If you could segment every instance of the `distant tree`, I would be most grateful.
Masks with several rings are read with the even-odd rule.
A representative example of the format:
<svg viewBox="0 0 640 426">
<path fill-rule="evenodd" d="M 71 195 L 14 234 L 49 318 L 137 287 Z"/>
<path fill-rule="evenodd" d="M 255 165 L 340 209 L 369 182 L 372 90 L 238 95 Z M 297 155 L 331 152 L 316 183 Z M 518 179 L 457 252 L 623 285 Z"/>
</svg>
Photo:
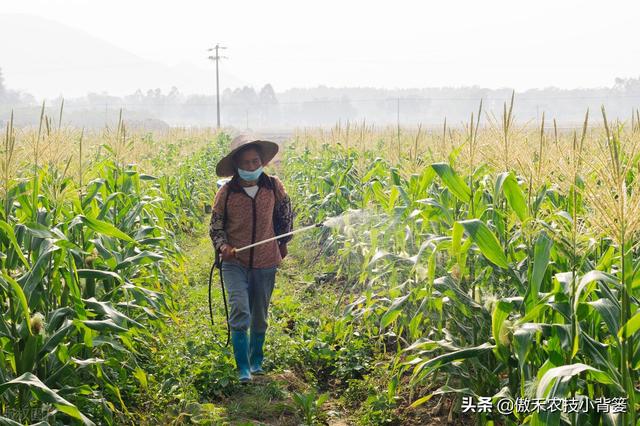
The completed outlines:
<svg viewBox="0 0 640 426">
<path fill-rule="evenodd" d="M 162 92 L 160 88 L 156 88 L 155 90 L 149 89 L 146 94 L 146 99 L 148 103 L 152 104 L 162 97 Z"/>
<path fill-rule="evenodd" d="M 172 86 L 169 93 L 168 92 L 167 98 L 169 102 L 176 103 L 183 101 L 183 97 L 177 87 L 173 86 Z"/>
<path fill-rule="evenodd" d="M 258 116 L 258 125 L 262 126 L 269 125 L 273 125 L 275 121 L 277 121 L 279 116 L 278 111 L 279 108 L 276 94 L 271 84 L 266 84 L 260 91 L 258 96 L 259 100 L 259 104 L 256 109 Z"/>
<path fill-rule="evenodd" d="M 622 78 L 616 77 L 615 79 L 614 90 L 627 91 L 636 91 L 640 89 L 640 78 Z"/>
<path fill-rule="evenodd" d="M 133 106 L 142 105 L 144 101 L 144 96 L 143 92 L 139 89 L 137 89 L 133 94 L 127 95 L 123 98 L 124 103 L 128 105 Z"/>
<path fill-rule="evenodd" d="M 246 86 L 239 90 L 233 92 L 236 97 L 237 101 L 248 104 L 252 104 L 256 103 L 258 99 L 258 95 L 256 93 L 254 88 Z"/>
<path fill-rule="evenodd" d="M 271 84 L 266 84 L 261 90 L 259 94 L 259 99 L 261 103 L 266 104 L 276 104 L 277 100 L 275 92 Z"/>
</svg>

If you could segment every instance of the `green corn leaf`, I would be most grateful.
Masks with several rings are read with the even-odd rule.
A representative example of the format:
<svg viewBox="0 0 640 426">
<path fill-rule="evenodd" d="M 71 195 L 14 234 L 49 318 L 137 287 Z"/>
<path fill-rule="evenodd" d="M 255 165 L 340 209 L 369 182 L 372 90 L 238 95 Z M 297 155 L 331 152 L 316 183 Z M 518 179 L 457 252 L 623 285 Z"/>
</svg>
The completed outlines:
<svg viewBox="0 0 640 426">
<path fill-rule="evenodd" d="M 29 303 L 33 308 L 41 299 L 36 295 L 43 290 L 43 278 L 46 273 L 52 258 L 53 254 L 63 249 L 50 243 L 49 240 L 44 240 L 43 248 L 31 270 L 18 279 L 23 285 L 25 294 L 28 298 Z"/>
<path fill-rule="evenodd" d="M 21 261 L 25 267 L 29 268 L 29 264 L 20 247 L 18 243 L 13 229 L 7 222 L 0 220 L 0 231 L 3 231 L 4 235 L 9 239 L 11 245 Z"/>
<path fill-rule="evenodd" d="M 434 287 L 443 294 L 445 294 L 453 300 L 457 302 L 457 306 L 463 314 L 470 317 L 476 315 L 483 310 L 483 307 L 470 297 L 466 292 L 462 290 L 450 276 L 436 278 L 433 282 Z"/>
<path fill-rule="evenodd" d="M 138 366 L 135 370 L 133 375 L 138 381 L 143 389 L 147 389 L 148 386 L 147 377 L 143 369 Z"/>
<path fill-rule="evenodd" d="M 610 300 L 606 298 L 601 298 L 594 301 L 588 302 L 589 307 L 590 306 L 598 312 L 604 321 L 608 328 L 610 333 L 615 336 L 618 332 L 620 328 L 620 309 L 618 305 L 614 303 Z"/>
<path fill-rule="evenodd" d="M 41 349 L 38 354 L 38 359 L 42 358 L 55 349 L 72 330 L 73 332 L 73 324 L 71 320 L 67 320 L 62 327 L 61 327 L 46 341 Z"/>
<path fill-rule="evenodd" d="M 454 171 L 449 164 L 443 163 L 436 163 L 431 165 L 431 166 L 439 176 L 443 182 L 453 195 L 463 202 L 469 203 L 471 199 L 471 191 L 467 184 Z"/>
<path fill-rule="evenodd" d="M 39 223 L 33 222 L 24 224 L 26 228 L 28 233 L 37 238 L 55 238 L 55 237 L 49 228 Z"/>
<path fill-rule="evenodd" d="M 132 238 L 111 224 L 107 222 L 81 215 L 80 218 L 83 223 L 91 229 L 101 234 L 112 237 L 117 238 L 129 242 L 135 242 Z"/>
<path fill-rule="evenodd" d="M 417 204 L 418 203 L 428 206 L 429 210 L 433 211 L 432 215 L 434 218 L 434 220 L 443 221 L 450 224 L 453 220 L 451 212 L 436 200 L 432 198 L 417 200 Z"/>
<path fill-rule="evenodd" d="M 533 287 L 538 291 L 540 290 L 540 286 L 544 277 L 550 258 L 550 253 L 553 243 L 553 241 L 543 232 L 541 232 L 536 241 L 534 249 L 534 263 L 531 282 Z M 537 299 L 537 293 L 536 295 L 536 301 Z"/>
<path fill-rule="evenodd" d="M 615 246 L 611 245 L 607 249 L 605 253 L 601 255 L 597 265 L 595 269 L 602 271 L 610 270 L 614 260 L 615 250 Z"/>
<path fill-rule="evenodd" d="M 413 374 L 414 378 L 422 378 L 429 374 L 432 371 L 452 362 L 477 357 L 492 350 L 495 346 L 488 343 L 482 343 L 484 344 L 474 347 L 457 350 L 453 352 L 443 354 L 434 358 L 422 362 L 416 365 Z"/>
<path fill-rule="evenodd" d="M 91 329 L 99 331 L 113 331 L 118 333 L 127 331 L 127 329 L 119 326 L 111 319 L 104 320 L 84 320 L 80 321 L 82 324 Z"/>
<path fill-rule="evenodd" d="M 525 298 L 527 302 L 527 311 L 529 311 L 538 301 L 541 284 L 550 260 L 550 252 L 554 241 L 550 239 L 545 232 L 541 232 L 536 241 L 534 249 L 534 253 L 533 268 L 531 273 L 531 277 Z"/>
<path fill-rule="evenodd" d="M 155 262 L 165 259 L 163 258 L 165 257 L 157 253 L 145 250 L 133 256 L 127 258 L 117 265 L 115 269 L 118 270 L 131 266 L 137 266 Z"/>
<path fill-rule="evenodd" d="M 104 179 L 95 179 L 89 183 L 88 188 L 88 192 L 82 199 L 82 204 L 81 206 L 84 210 L 95 197 L 100 189 L 104 183 Z"/>
<path fill-rule="evenodd" d="M 375 253 L 371 259 L 368 264 L 368 267 L 370 267 L 376 263 L 379 260 L 383 258 L 391 256 L 392 254 L 386 250 L 378 249 Z"/>
<path fill-rule="evenodd" d="M 117 351 L 125 353 L 130 353 L 126 348 L 106 335 L 102 335 L 93 339 L 93 343 L 96 348 L 100 346 L 105 345 L 109 346 Z"/>
<path fill-rule="evenodd" d="M 394 208 L 396 204 L 396 203 L 400 196 L 400 192 L 397 185 L 393 185 L 395 186 L 392 186 L 388 196 L 387 205 L 387 209 L 390 210 Z"/>
<path fill-rule="evenodd" d="M 374 177 L 380 178 L 385 175 L 386 171 L 385 162 L 380 158 L 376 158 L 373 163 L 373 167 L 371 167 L 369 171 L 365 174 L 361 180 L 362 183 L 365 183 L 369 181 Z"/>
<path fill-rule="evenodd" d="M 496 353 L 499 358 L 506 362 L 508 359 L 509 349 L 502 341 L 501 334 L 504 324 L 512 310 L 512 303 L 501 300 L 496 303 L 492 316 L 492 334 L 496 344 Z"/>
<path fill-rule="evenodd" d="M 0 395 L 11 388 L 19 386 L 27 386 L 31 390 L 38 400 L 43 402 L 52 404 L 60 411 L 72 417 L 81 421 L 86 425 L 94 425 L 94 423 L 81 413 L 76 406 L 66 400 L 44 384 L 39 378 L 31 373 L 27 372 L 16 378 L 0 385 Z"/>
<path fill-rule="evenodd" d="M 507 259 L 503 252 L 499 242 L 497 238 L 482 221 L 476 219 L 472 219 L 459 222 L 464 228 L 467 233 L 478 246 L 483 255 L 490 261 L 499 267 L 507 269 L 509 267 Z"/>
<path fill-rule="evenodd" d="M 46 323 L 46 329 L 47 333 L 51 334 L 61 326 L 67 317 L 73 317 L 76 313 L 70 306 L 64 306 L 66 307 L 59 308 L 49 313 Z"/>
<path fill-rule="evenodd" d="M 623 341 L 627 339 L 632 336 L 640 330 L 640 311 L 627 321 L 622 327 L 618 333 L 618 337 Z"/>
<path fill-rule="evenodd" d="M 565 395 L 560 391 L 560 387 L 553 385 L 557 382 L 566 385 L 569 379 L 583 372 L 587 372 L 591 379 L 602 384 L 615 386 L 619 392 L 623 393 L 623 389 L 612 378 L 608 373 L 582 363 L 574 363 L 576 364 L 566 365 L 549 369 L 542 377 L 539 382 L 536 393 L 537 398 L 561 397 Z"/>
<path fill-rule="evenodd" d="M 460 254 L 461 242 L 464 231 L 464 227 L 458 222 L 455 222 L 452 229 L 452 232 L 450 252 L 451 257 L 456 257 Z"/>
<path fill-rule="evenodd" d="M 110 319 L 116 324 L 122 327 L 126 327 L 127 323 L 135 325 L 140 328 L 144 328 L 144 326 L 138 322 L 130 318 L 123 314 L 113 307 L 110 303 L 97 301 L 93 296 L 91 298 L 83 300 L 87 307 L 97 313 L 104 315 Z"/>
<path fill-rule="evenodd" d="M 520 187 L 513 172 L 505 173 L 500 174 L 502 175 L 506 175 L 503 180 L 502 186 L 505 197 L 510 207 L 514 210 L 521 221 L 525 221 L 529 216 L 527 202 L 524 193 Z"/>
<path fill-rule="evenodd" d="M 577 288 L 576 289 L 576 297 L 574 303 L 574 313 L 577 309 L 577 307 L 580 300 L 587 297 L 595 287 L 598 281 L 599 281 L 616 285 L 619 281 L 613 276 L 604 272 L 597 270 L 592 270 L 585 274 L 580 280 Z"/>
<path fill-rule="evenodd" d="M 415 408 L 429 401 L 435 394 L 429 394 L 416 400 L 408 407 L 410 408 Z"/>
<path fill-rule="evenodd" d="M 433 397 L 433 396 L 446 394 L 449 393 L 454 393 L 464 395 L 468 395 L 472 396 L 478 400 L 478 395 L 469 388 L 453 388 L 447 385 L 445 385 L 431 393 L 417 400 L 409 406 L 414 408 L 419 406 L 423 404 Z"/>
<path fill-rule="evenodd" d="M 394 299 L 391 305 L 385 314 L 381 317 L 380 329 L 383 329 L 393 322 L 402 312 L 402 304 L 409 298 L 410 294 L 405 295 Z"/>
<path fill-rule="evenodd" d="M 30 321 L 30 312 L 29 307 L 26 296 L 20 284 L 11 277 L 4 272 L 1 279 L 10 285 L 11 288 L 17 298 L 24 318 L 28 329 L 30 334 L 32 334 L 31 326 Z"/>
<path fill-rule="evenodd" d="M 77 272 L 78 278 L 90 278 L 102 280 L 110 279 L 114 279 L 119 282 L 123 282 L 123 278 L 117 273 L 111 271 L 90 269 L 78 269 Z"/>
<path fill-rule="evenodd" d="M 102 220 L 106 215 L 110 208 L 111 204 L 115 202 L 118 197 L 126 197 L 125 193 L 119 192 L 112 192 L 107 196 L 102 205 L 100 211 L 97 216 L 95 220 Z"/>
<path fill-rule="evenodd" d="M 535 323 L 524 323 L 517 327 L 513 333 L 513 342 L 515 350 L 515 354 L 521 367 L 525 364 L 528 352 L 534 341 L 537 334 L 542 331 L 542 325 Z"/>
</svg>

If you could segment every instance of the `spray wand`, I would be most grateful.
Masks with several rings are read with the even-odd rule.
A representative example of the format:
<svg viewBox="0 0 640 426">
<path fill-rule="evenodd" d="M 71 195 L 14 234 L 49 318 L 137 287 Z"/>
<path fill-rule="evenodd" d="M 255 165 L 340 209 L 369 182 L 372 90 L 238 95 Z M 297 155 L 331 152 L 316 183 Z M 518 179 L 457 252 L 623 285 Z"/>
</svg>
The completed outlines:
<svg viewBox="0 0 640 426">
<path fill-rule="evenodd" d="M 284 234 L 277 235 L 277 236 L 260 241 L 243 247 L 235 249 L 236 253 L 265 243 L 283 238 L 292 235 L 311 229 L 324 226 L 324 223 L 318 223 L 316 224 L 312 224 Z"/>
</svg>

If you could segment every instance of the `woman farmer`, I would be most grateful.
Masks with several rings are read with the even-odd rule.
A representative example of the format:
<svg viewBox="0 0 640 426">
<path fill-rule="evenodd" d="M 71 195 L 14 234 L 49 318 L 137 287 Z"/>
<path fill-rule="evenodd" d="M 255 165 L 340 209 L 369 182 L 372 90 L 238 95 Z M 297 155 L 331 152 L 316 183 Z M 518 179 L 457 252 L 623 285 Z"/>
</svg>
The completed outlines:
<svg viewBox="0 0 640 426">
<path fill-rule="evenodd" d="M 281 181 L 277 177 L 264 174 L 263 167 L 278 153 L 278 144 L 243 133 L 232 140 L 229 153 L 219 161 L 216 167 L 216 174 L 222 177 L 233 176 L 230 180 L 219 189 L 215 197 L 209 231 L 215 250 L 220 251 L 222 275 L 227 291 L 230 310 L 229 323 L 235 359 L 241 383 L 251 380 L 251 374 L 262 374 L 263 348 L 267 326 L 267 316 L 277 268 L 287 253 L 287 244 L 291 236 L 253 247 L 236 253 L 235 249 L 292 231 L 293 217 L 290 200 Z"/>
</svg>

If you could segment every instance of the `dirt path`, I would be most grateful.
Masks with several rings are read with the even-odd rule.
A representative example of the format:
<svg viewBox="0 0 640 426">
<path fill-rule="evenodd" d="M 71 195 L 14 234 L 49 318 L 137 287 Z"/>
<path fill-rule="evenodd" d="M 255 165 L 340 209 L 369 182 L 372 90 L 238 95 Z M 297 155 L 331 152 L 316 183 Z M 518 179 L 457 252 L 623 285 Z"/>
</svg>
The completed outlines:
<svg viewBox="0 0 640 426">
<path fill-rule="evenodd" d="M 330 392 L 326 392 L 328 399 L 320 405 L 316 404 L 320 394 L 309 380 L 313 375 L 305 373 L 303 354 L 305 341 L 296 332 L 300 326 L 296 322 L 311 320 L 319 314 L 318 307 L 307 303 L 305 289 L 309 284 L 309 276 L 300 272 L 299 263 L 304 254 L 293 243 L 290 257 L 286 259 L 279 271 L 271 305 L 270 322 L 265 349 L 265 376 L 257 377 L 249 385 L 242 385 L 237 380 L 231 347 L 224 346 L 226 335 L 224 324 L 224 310 L 218 278 L 214 276 L 213 299 L 215 327 L 210 324 L 208 304 L 208 278 L 211 256 L 210 242 L 204 231 L 200 237 L 189 242 L 185 250 L 188 281 L 181 285 L 176 300 L 177 309 L 174 318 L 168 321 L 166 330 L 159 334 L 146 370 L 151 372 L 148 393 L 140 396 L 140 404 L 135 409 L 139 424 L 216 424 L 243 425 L 288 425 L 311 424 L 350 425 L 345 410 Z"/>
</svg>

